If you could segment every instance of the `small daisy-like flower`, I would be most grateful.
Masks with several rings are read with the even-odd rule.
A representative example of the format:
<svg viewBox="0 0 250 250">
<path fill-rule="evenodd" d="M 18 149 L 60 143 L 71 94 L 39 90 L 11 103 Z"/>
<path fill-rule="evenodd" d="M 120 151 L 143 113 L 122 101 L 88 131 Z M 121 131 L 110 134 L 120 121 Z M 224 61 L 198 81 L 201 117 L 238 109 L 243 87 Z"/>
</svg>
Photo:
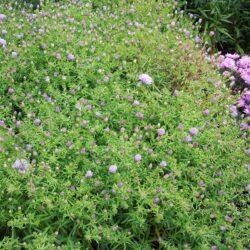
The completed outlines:
<svg viewBox="0 0 250 250">
<path fill-rule="evenodd" d="M 151 85 L 153 83 L 153 79 L 147 74 L 142 74 L 139 76 L 139 80 L 146 85 Z"/>
<path fill-rule="evenodd" d="M 90 170 L 88 170 L 85 175 L 86 178 L 90 178 L 93 177 L 93 172 Z"/>
<path fill-rule="evenodd" d="M 109 173 L 113 173 L 112 174 L 116 173 L 117 169 L 117 166 L 115 165 L 111 165 L 109 168 Z"/>
<path fill-rule="evenodd" d="M 142 160 L 142 156 L 140 154 L 136 154 L 134 158 L 135 162 L 136 160 L 137 162 Z"/>
</svg>

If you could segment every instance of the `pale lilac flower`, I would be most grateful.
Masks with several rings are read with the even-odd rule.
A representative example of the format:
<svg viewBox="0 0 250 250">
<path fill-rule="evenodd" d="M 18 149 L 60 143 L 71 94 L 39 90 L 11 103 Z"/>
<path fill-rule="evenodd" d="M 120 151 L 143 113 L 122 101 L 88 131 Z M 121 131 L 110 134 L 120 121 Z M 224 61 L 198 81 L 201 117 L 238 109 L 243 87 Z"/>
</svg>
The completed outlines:
<svg viewBox="0 0 250 250">
<path fill-rule="evenodd" d="M 192 136 L 196 136 L 198 133 L 198 129 L 196 128 L 192 128 L 190 129 L 190 133 Z"/>
<path fill-rule="evenodd" d="M 249 183 L 246 187 L 246 190 L 249 191 L 250 191 L 250 185 Z"/>
<path fill-rule="evenodd" d="M 153 83 L 153 79 L 147 74 L 142 74 L 139 76 L 139 80 L 146 85 L 151 85 Z"/>
<path fill-rule="evenodd" d="M 142 157 L 140 154 L 136 154 L 134 158 L 134 160 L 138 162 L 139 161 L 141 161 Z"/>
<path fill-rule="evenodd" d="M 135 106 L 139 106 L 140 102 L 136 100 L 133 102 L 134 107 Z"/>
<path fill-rule="evenodd" d="M 211 112 L 207 109 L 203 111 L 204 116 L 206 116 Z"/>
<path fill-rule="evenodd" d="M 37 126 L 41 124 L 41 120 L 39 119 L 35 119 L 34 123 L 36 124 L 34 125 L 38 125 Z"/>
<path fill-rule="evenodd" d="M 113 173 L 112 174 L 116 173 L 117 169 L 117 166 L 115 165 L 111 165 L 109 168 L 109 173 Z"/>
<path fill-rule="evenodd" d="M 6 15 L 2 14 L 0 14 L 0 22 L 2 22 L 6 17 Z"/>
<path fill-rule="evenodd" d="M 192 142 L 192 137 L 191 136 L 187 136 L 185 140 L 187 141 L 185 142 L 189 142 L 187 143 Z"/>
<path fill-rule="evenodd" d="M 57 106 L 55 109 L 56 112 L 60 112 L 61 111 L 60 107 Z"/>
<path fill-rule="evenodd" d="M 91 178 L 93 176 L 93 172 L 90 170 L 88 170 L 85 175 L 86 178 Z"/>
<path fill-rule="evenodd" d="M 69 55 L 68 53 L 68 60 L 71 61 L 75 60 L 75 59 L 74 55 L 70 53 Z"/>
<path fill-rule="evenodd" d="M 226 221 L 232 223 L 233 222 L 233 218 L 230 216 L 226 215 L 225 218 Z"/>
<path fill-rule="evenodd" d="M 100 181 L 96 181 L 95 186 L 97 187 L 101 186 L 101 182 Z"/>
<path fill-rule="evenodd" d="M 0 46 L 4 46 L 8 43 L 5 42 L 7 41 L 1 38 L 0 39 Z"/>
<path fill-rule="evenodd" d="M 12 88 L 8 88 L 8 93 L 10 94 L 14 93 L 14 89 Z"/>
<path fill-rule="evenodd" d="M 183 129 L 184 128 L 183 124 L 179 124 L 177 128 L 179 129 Z"/>
<path fill-rule="evenodd" d="M 154 203 L 159 203 L 160 202 L 160 198 L 159 197 L 155 197 L 154 199 Z"/>
<path fill-rule="evenodd" d="M 20 128 L 21 127 L 21 123 L 22 122 L 18 121 L 16 123 L 16 128 Z"/>
<path fill-rule="evenodd" d="M 12 166 L 12 167 L 16 169 L 21 173 L 22 173 L 22 174 L 27 172 L 29 168 L 29 164 L 27 160 L 23 159 L 17 159 Z"/>
<path fill-rule="evenodd" d="M 214 31 L 210 31 L 209 35 L 212 37 L 216 34 L 215 33 Z"/>
<path fill-rule="evenodd" d="M 163 136 L 165 133 L 165 129 L 161 128 L 159 129 L 158 130 L 158 134 L 159 136 Z"/>
<path fill-rule="evenodd" d="M 160 164 L 161 167 L 166 167 L 167 165 L 166 161 L 162 161 Z"/>
<path fill-rule="evenodd" d="M 137 118 L 142 119 L 143 119 L 144 115 L 140 112 L 139 112 L 136 114 Z"/>
<path fill-rule="evenodd" d="M 86 120 L 82 120 L 82 126 L 85 127 L 86 127 L 87 123 L 87 121 Z"/>
</svg>

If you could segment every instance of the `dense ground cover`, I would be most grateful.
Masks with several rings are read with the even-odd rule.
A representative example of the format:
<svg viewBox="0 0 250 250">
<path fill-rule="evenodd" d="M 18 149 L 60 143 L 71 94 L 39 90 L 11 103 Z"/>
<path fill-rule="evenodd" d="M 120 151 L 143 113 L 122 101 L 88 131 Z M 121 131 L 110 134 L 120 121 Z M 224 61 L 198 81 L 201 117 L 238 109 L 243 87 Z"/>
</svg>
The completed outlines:
<svg viewBox="0 0 250 250">
<path fill-rule="evenodd" d="M 249 146 L 247 121 L 237 108 L 239 95 L 232 95 L 223 78 L 202 50 L 195 26 L 179 11 L 177 2 L 123 1 L 113 4 L 94 1 L 72 1 L 63 3 L 49 4 L 34 12 L 0 4 L 0 45 L 0 73 L 1 77 L 0 100 L 0 189 L 0 221 L 1 249 L 171 249 L 247 249 L 249 245 L 249 160 Z"/>
</svg>

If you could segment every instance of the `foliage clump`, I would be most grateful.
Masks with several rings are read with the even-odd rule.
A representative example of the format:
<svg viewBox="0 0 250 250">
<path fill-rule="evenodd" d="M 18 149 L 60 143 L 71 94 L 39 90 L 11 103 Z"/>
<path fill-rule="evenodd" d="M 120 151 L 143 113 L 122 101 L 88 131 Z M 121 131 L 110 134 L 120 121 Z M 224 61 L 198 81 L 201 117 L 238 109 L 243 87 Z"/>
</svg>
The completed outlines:
<svg viewBox="0 0 250 250">
<path fill-rule="evenodd" d="M 178 8 L 177 1 L 110 1 L 101 5 L 96 1 L 79 1 L 73 0 L 65 3 L 56 3 L 44 5 L 34 12 L 20 8 L 13 9 L 10 5 L 0 5 L 0 11 L 4 16 L 0 23 L 2 43 L 0 47 L 1 68 L 0 109 L 0 201 L 0 215 L 1 249 L 185 249 L 245 249 L 249 247 L 248 231 L 250 214 L 247 208 L 249 200 L 249 154 L 247 130 L 240 125 L 244 122 L 236 111 L 237 95 L 231 95 L 223 79 L 208 61 L 206 55 L 201 51 L 199 38 L 196 29 Z"/>
</svg>

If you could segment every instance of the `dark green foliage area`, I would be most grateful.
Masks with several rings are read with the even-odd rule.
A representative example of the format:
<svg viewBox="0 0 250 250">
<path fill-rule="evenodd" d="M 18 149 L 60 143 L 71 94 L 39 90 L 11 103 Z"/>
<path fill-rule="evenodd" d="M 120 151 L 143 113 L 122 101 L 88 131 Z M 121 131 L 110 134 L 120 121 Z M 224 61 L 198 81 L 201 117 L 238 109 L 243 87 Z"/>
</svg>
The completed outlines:
<svg viewBox="0 0 250 250">
<path fill-rule="evenodd" d="M 195 14 L 198 18 L 202 18 L 202 23 L 201 28 L 205 33 L 206 39 L 211 42 L 210 40 L 209 33 L 211 31 L 215 31 L 215 43 L 218 49 L 223 51 L 230 52 L 236 51 L 240 53 L 250 53 L 250 41 L 249 43 L 250 35 L 250 1 L 248 0 L 205 0 L 188 0 L 186 8 L 187 12 Z"/>
</svg>

